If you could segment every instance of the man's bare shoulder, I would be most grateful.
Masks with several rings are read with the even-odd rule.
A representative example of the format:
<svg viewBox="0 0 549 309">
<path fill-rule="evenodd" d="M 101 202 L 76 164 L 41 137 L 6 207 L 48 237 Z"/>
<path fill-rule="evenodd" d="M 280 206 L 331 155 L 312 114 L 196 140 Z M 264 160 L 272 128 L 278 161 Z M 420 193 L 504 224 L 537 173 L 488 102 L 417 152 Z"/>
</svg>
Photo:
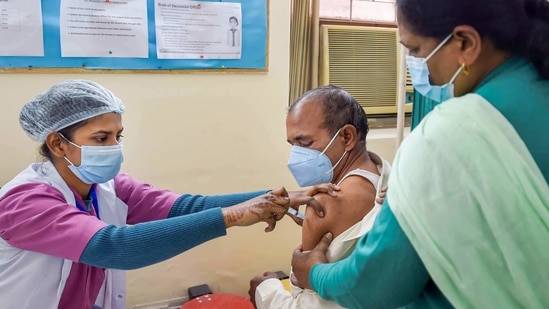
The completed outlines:
<svg viewBox="0 0 549 309">
<path fill-rule="evenodd" d="M 349 176 L 340 185 L 340 190 L 335 198 L 325 194 L 318 194 L 313 197 L 324 207 L 325 215 L 323 218 L 318 217 L 313 209 L 306 209 L 306 218 L 303 225 L 303 233 L 302 237 L 304 249 L 317 243 L 326 232 L 331 232 L 335 237 L 361 220 L 374 206 L 376 190 L 373 184 L 368 180 L 360 176 Z"/>
</svg>

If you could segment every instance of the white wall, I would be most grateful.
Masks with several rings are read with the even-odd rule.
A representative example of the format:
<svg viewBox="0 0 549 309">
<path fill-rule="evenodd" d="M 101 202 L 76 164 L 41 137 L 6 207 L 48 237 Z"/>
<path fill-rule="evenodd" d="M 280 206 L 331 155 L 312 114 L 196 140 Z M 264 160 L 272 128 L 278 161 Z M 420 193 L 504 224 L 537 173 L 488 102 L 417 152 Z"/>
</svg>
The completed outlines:
<svg viewBox="0 0 549 309">
<path fill-rule="evenodd" d="M 216 194 L 275 188 L 284 184 L 289 190 L 298 188 L 286 167 L 289 148 L 285 140 L 285 120 L 289 83 L 289 1 L 270 1 L 269 73 L 239 74 L 206 73 L 202 74 L 96 74 L 0 74 L 1 109 L 0 114 L 0 131 L 4 133 L 0 143 L 0 185 L 6 182 L 22 169 L 37 159 L 37 144 L 32 143 L 18 126 L 18 112 L 24 103 L 56 82 L 71 78 L 93 79 L 109 88 L 125 102 L 127 111 L 123 118 L 125 129 L 124 135 L 125 159 L 123 169 L 137 178 L 161 187 L 184 193 Z M 251 227 L 230 229 L 227 236 L 209 242 L 167 261 L 128 273 L 128 309 L 135 305 L 185 295 L 188 287 L 205 283 L 215 292 L 235 293 L 246 296 L 250 278 L 267 270 L 289 270 L 291 251 L 300 243 L 300 231 L 289 218 L 279 223 L 275 231 L 267 234 L 263 233 L 264 223 Z M 383 135 L 379 140 L 371 140 L 368 145 L 392 160 L 394 152 L 394 140 Z"/>
</svg>

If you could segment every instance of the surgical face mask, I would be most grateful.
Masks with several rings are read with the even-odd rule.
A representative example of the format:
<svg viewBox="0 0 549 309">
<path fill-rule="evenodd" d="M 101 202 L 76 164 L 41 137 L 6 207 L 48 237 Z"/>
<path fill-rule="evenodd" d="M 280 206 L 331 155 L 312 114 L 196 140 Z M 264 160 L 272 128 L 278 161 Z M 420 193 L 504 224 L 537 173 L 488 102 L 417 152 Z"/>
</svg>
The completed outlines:
<svg viewBox="0 0 549 309">
<path fill-rule="evenodd" d="M 420 58 L 407 55 L 406 60 L 413 86 L 419 93 L 428 98 L 438 102 L 442 102 L 446 100 L 454 97 L 454 81 L 464 68 L 460 67 L 448 83 L 441 86 L 431 84 L 429 80 L 429 71 L 427 61 L 450 40 L 453 34 L 449 34 L 426 58 Z"/>
<path fill-rule="evenodd" d="M 341 129 L 339 129 L 322 152 L 309 148 L 292 145 L 290 156 L 288 163 L 288 167 L 298 184 L 302 187 L 331 182 L 333 179 L 333 171 L 341 161 L 347 152 L 346 150 L 334 166 L 333 167 L 329 158 L 325 153 L 338 135 Z"/>
<path fill-rule="evenodd" d="M 63 158 L 70 164 L 68 167 L 79 179 L 88 184 L 100 183 L 104 183 L 114 178 L 119 173 L 123 159 L 122 144 L 112 145 L 114 146 L 80 146 L 70 141 L 61 134 L 58 134 L 69 143 L 74 146 L 81 149 L 81 161 L 79 166 L 75 166 L 67 157 Z"/>
</svg>

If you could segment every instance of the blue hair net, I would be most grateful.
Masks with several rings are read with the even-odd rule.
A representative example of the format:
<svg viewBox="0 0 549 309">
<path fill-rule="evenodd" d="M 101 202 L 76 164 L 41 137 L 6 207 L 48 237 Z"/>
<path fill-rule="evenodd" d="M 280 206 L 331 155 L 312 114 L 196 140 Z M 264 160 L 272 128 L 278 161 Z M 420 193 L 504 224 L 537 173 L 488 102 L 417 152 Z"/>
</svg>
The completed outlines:
<svg viewBox="0 0 549 309">
<path fill-rule="evenodd" d="M 95 82 L 87 80 L 68 80 L 59 83 L 37 96 L 31 101 L 24 105 L 20 113 L 20 124 L 24 131 L 35 141 L 44 142 L 47 135 L 51 132 L 57 131 L 84 120 L 103 114 L 112 112 L 122 114 L 125 108 L 120 99 L 107 89 Z"/>
</svg>

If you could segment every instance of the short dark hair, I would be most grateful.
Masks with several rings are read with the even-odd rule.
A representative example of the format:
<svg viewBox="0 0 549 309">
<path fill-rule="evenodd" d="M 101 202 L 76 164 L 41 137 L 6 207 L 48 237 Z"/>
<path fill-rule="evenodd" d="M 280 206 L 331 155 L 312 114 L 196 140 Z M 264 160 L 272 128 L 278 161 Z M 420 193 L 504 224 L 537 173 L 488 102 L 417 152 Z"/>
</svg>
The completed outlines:
<svg viewBox="0 0 549 309">
<path fill-rule="evenodd" d="M 324 127 L 329 131 L 331 135 L 335 134 L 340 128 L 347 124 L 353 125 L 356 128 L 359 141 L 365 141 L 369 130 L 367 116 L 364 110 L 352 95 L 342 88 L 334 85 L 329 85 L 316 88 L 307 92 L 297 99 L 289 108 L 288 115 L 300 104 L 313 101 L 317 102 L 321 105 L 324 115 Z"/>
<path fill-rule="evenodd" d="M 442 40 L 458 25 L 469 25 L 476 29 L 482 37 L 490 39 L 498 49 L 509 52 L 529 59 L 534 65 L 543 79 L 549 79 L 549 2 L 545 0 L 408 0 L 396 0 L 397 11 L 402 22 L 416 35 L 435 38 Z"/>
<path fill-rule="evenodd" d="M 233 20 L 237 23 L 238 26 L 239 22 L 238 20 L 237 17 L 233 16 L 232 16 L 229 18 L 229 23 L 232 19 Z"/>
</svg>

